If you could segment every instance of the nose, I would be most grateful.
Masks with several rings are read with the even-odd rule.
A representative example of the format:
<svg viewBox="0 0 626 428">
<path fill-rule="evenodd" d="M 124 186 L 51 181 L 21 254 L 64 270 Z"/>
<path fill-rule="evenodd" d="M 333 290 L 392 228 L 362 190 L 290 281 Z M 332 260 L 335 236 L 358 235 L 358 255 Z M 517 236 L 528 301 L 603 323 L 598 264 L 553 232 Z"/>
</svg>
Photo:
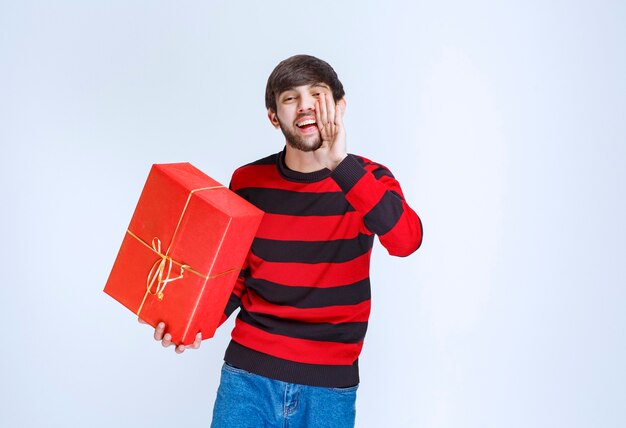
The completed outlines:
<svg viewBox="0 0 626 428">
<path fill-rule="evenodd" d="M 302 95 L 301 95 L 299 100 L 300 100 L 298 107 L 298 113 L 302 113 L 314 110 L 315 106 L 316 98 L 309 94 L 304 94 Z"/>
</svg>

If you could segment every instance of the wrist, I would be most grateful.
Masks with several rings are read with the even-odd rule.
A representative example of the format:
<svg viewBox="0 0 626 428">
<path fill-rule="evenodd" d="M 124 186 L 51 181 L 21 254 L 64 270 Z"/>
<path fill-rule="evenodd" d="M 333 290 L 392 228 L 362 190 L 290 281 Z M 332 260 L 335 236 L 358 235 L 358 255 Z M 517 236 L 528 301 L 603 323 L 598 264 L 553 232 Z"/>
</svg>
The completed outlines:
<svg viewBox="0 0 626 428">
<path fill-rule="evenodd" d="M 329 159 L 329 162 L 327 163 L 326 168 L 332 171 L 334 171 L 341 162 L 348 156 L 347 153 L 345 153 L 332 159 Z"/>
<path fill-rule="evenodd" d="M 334 180 L 337 183 L 344 193 L 348 193 L 367 172 L 355 155 L 348 155 L 337 167 L 336 169 L 332 171 L 331 176 Z"/>
</svg>

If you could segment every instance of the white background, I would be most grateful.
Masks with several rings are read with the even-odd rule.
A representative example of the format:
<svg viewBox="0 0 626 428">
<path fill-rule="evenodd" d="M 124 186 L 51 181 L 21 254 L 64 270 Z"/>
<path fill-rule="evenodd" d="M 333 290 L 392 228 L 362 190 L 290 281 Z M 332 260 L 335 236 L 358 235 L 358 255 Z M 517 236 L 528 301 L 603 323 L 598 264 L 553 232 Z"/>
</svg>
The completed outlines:
<svg viewBox="0 0 626 428">
<path fill-rule="evenodd" d="M 268 123 L 263 100 L 266 78 L 278 61 L 297 53 L 310 53 L 331 62 L 345 85 L 348 104 L 346 119 L 349 150 L 388 165 L 401 182 L 409 202 L 422 217 L 426 236 L 419 252 L 405 259 L 390 258 L 377 243 L 372 269 L 373 311 L 361 362 L 362 380 L 357 406 L 357 427 L 483 428 L 488 427 L 622 427 L 626 425 L 625 207 L 626 7 L 619 1 L 529 1 L 347 2 L 127 1 L 0 1 L 0 5 L 1 281 L 0 425 L 8 427 L 156 427 L 208 426 L 229 326 L 195 352 L 178 355 L 154 342 L 150 330 L 102 291 L 151 163 L 189 161 L 226 184 L 235 167 L 282 149 L 283 139 Z"/>
</svg>

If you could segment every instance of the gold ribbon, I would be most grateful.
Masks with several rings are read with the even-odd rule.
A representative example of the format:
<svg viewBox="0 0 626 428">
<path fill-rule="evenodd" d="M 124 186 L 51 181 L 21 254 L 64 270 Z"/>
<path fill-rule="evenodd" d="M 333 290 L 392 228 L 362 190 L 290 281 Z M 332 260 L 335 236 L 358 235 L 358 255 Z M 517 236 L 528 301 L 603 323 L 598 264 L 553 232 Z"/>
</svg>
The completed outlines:
<svg viewBox="0 0 626 428">
<path fill-rule="evenodd" d="M 179 276 L 172 278 L 170 277 L 174 260 L 170 257 L 161 253 L 161 241 L 156 236 L 152 241 L 152 249 L 160 256 L 160 260 L 157 260 L 153 265 L 147 277 L 147 292 L 153 295 L 156 295 L 159 301 L 163 299 L 165 287 L 166 287 L 167 283 L 183 278 L 184 269 L 190 267 L 187 265 L 180 265 L 180 272 Z M 156 281 L 157 284 L 154 293 L 151 292 L 152 287 Z M 167 273 L 164 280 L 163 278 L 166 267 L 167 264 Z"/>
<path fill-rule="evenodd" d="M 184 275 L 184 271 L 188 271 L 206 280 L 213 279 L 240 270 L 240 268 L 230 269 L 212 276 L 205 275 L 193 269 L 188 265 L 179 262 L 173 259 L 168 255 L 192 196 L 196 192 L 221 188 L 225 188 L 225 186 L 217 186 L 195 189 L 189 192 L 187 200 L 180 216 L 170 243 L 164 254 L 161 250 L 161 240 L 157 237 L 152 238 L 152 245 L 148 244 L 128 229 L 127 233 L 149 249 L 157 254 L 159 258 L 154 263 L 148 274 L 146 282 L 146 292 L 136 314 L 139 315 L 144 305 L 148 295 L 156 295 L 159 301 L 163 300 L 165 288 L 168 283 L 182 279 Z M 178 276 L 174 277 L 170 277 L 174 264 L 180 269 Z M 154 292 L 151 290 L 156 283 Z"/>
</svg>

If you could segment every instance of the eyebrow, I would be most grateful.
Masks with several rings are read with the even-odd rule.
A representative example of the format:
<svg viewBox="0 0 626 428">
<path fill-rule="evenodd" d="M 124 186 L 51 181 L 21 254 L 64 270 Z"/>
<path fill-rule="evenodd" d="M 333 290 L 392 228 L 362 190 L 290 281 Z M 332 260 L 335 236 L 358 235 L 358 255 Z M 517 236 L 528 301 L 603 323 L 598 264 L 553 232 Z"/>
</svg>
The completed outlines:
<svg viewBox="0 0 626 428">
<path fill-rule="evenodd" d="M 320 82 L 318 83 L 314 83 L 309 85 L 309 89 L 318 88 L 326 89 L 327 90 L 331 91 L 331 90 L 330 86 L 324 83 Z M 278 94 L 277 98 L 280 99 L 284 96 L 289 92 L 295 92 L 295 87 L 291 87 L 286 89 L 279 94 Z"/>
<path fill-rule="evenodd" d="M 313 88 L 317 87 L 326 89 L 330 90 L 330 88 L 327 84 L 323 83 L 320 82 L 320 83 L 311 84 L 310 87 Z"/>
</svg>

